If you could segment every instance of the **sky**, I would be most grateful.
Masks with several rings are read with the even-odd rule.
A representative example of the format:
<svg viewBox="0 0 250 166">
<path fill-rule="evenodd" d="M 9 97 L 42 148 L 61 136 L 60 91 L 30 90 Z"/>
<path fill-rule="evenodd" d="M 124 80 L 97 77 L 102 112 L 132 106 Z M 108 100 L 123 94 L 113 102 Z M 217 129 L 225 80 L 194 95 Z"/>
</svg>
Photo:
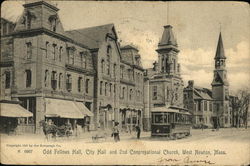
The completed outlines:
<svg viewBox="0 0 250 166">
<path fill-rule="evenodd" d="M 59 16 L 65 30 L 69 30 L 114 23 L 120 41 L 122 45 L 131 44 L 136 45 L 142 58 L 142 63 L 144 68 L 150 68 L 158 56 L 156 51 L 158 43 L 163 32 L 163 26 L 169 24 L 173 26 L 174 34 L 177 40 L 178 46 L 180 51 L 178 55 L 181 68 L 182 77 L 186 86 L 188 80 L 194 80 L 194 85 L 210 88 L 213 77 L 214 63 L 214 58 L 219 35 L 221 30 L 225 52 L 229 83 L 231 92 L 234 93 L 241 89 L 249 87 L 250 83 L 250 56 L 249 52 L 250 28 L 250 14 L 249 5 L 244 2 L 184 2 L 140 2 L 125 2 L 127 1 L 115 2 L 102 1 L 96 2 L 92 1 L 88 2 L 78 1 L 55 1 L 51 3 L 56 4 L 59 9 Z M 22 15 L 24 1 L 5 1 L 1 6 L 1 16 L 15 22 Z"/>
</svg>

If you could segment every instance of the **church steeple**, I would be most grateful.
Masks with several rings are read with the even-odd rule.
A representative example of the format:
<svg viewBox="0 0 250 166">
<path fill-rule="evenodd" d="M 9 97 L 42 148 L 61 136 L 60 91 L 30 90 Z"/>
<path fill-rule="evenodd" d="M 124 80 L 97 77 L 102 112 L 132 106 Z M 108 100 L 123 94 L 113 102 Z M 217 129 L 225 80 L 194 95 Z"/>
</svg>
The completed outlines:
<svg viewBox="0 0 250 166">
<path fill-rule="evenodd" d="M 221 32 L 220 31 L 219 38 L 217 46 L 216 54 L 214 59 L 226 59 L 224 51 L 223 43 L 222 38 Z"/>
</svg>

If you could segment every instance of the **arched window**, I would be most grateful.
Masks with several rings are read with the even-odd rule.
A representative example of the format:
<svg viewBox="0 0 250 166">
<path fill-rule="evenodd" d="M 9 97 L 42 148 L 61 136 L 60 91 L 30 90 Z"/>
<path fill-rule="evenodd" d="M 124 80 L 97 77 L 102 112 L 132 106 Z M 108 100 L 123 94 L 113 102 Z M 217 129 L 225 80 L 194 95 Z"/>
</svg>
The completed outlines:
<svg viewBox="0 0 250 166">
<path fill-rule="evenodd" d="M 78 80 L 78 92 L 81 92 L 82 90 L 82 77 L 79 77 Z"/>
<path fill-rule="evenodd" d="M 110 67 L 111 53 L 112 51 L 111 46 L 108 46 L 107 49 L 107 74 L 110 75 Z"/>
<path fill-rule="evenodd" d="M 27 55 L 27 59 L 31 59 L 32 55 L 32 44 L 33 43 L 30 42 L 26 43 Z"/>
<path fill-rule="evenodd" d="M 129 94 L 129 99 L 132 100 L 132 96 L 133 90 L 131 88 Z"/>
<path fill-rule="evenodd" d="M 87 79 L 86 78 L 85 85 L 85 92 L 88 93 L 89 93 L 89 81 L 91 80 Z"/>
<path fill-rule="evenodd" d="M 59 61 L 61 61 L 62 57 L 62 53 L 63 47 L 60 47 L 59 50 Z"/>
<path fill-rule="evenodd" d="M 56 58 L 56 46 L 58 45 L 54 44 L 51 46 L 53 46 L 52 53 L 52 59 L 55 60 Z"/>
<path fill-rule="evenodd" d="M 45 70 L 45 73 L 44 82 L 46 88 L 48 86 L 49 76 L 49 71 L 47 70 Z"/>
<path fill-rule="evenodd" d="M 104 69 L 105 61 L 103 59 L 101 62 L 101 72 L 104 73 Z"/>
<path fill-rule="evenodd" d="M 26 76 L 26 87 L 31 87 L 32 81 L 32 74 L 31 70 L 25 70 Z"/>
</svg>

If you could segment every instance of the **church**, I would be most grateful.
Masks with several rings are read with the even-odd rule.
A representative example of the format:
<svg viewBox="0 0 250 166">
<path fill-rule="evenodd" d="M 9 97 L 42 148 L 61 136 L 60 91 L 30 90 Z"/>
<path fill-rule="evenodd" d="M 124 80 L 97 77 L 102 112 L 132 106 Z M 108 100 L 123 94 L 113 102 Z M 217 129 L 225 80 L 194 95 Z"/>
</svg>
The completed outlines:
<svg viewBox="0 0 250 166">
<path fill-rule="evenodd" d="M 231 127 L 233 123 L 233 110 L 231 104 L 231 100 L 235 96 L 229 96 L 229 84 L 227 78 L 226 62 L 226 58 L 224 50 L 222 36 L 221 32 L 220 32 L 216 51 L 214 59 L 214 75 L 212 83 L 211 82 L 212 89 L 201 87 L 195 85 L 193 80 L 188 81 L 188 86 L 184 88 L 184 102 L 185 108 L 189 109 L 190 112 L 193 116 L 193 125 L 198 128 L 202 125 L 205 127 L 213 128 L 222 127 Z"/>
</svg>

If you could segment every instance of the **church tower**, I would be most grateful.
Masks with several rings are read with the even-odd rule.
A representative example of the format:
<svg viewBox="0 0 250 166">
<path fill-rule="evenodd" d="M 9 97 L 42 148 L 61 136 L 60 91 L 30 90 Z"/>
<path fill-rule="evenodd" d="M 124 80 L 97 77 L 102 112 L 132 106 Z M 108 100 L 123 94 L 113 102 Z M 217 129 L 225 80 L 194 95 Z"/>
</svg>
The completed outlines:
<svg viewBox="0 0 250 166">
<path fill-rule="evenodd" d="M 215 58 L 214 57 L 215 63 L 214 76 L 211 86 L 212 84 L 212 96 L 215 101 L 214 104 L 214 123 L 215 123 L 221 127 L 229 127 L 230 125 L 230 121 L 229 102 L 229 84 L 227 79 L 226 60 L 226 56 L 225 56 L 222 38 L 222 36 L 220 32 L 216 51 Z"/>
<path fill-rule="evenodd" d="M 177 56 L 178 52 L 179 52 L 177 43 L 172 30 L 172 26 L 171 25 L 168 25 L 164 26 L 164 31 L 161 39 L 158 45 L 158 49 L 156 50 L 158 53 L 158 72 L 161 73 L 168 75 L 180 77 L 180 65 L 178 62 L 178 58 Z"/>
</svg>

